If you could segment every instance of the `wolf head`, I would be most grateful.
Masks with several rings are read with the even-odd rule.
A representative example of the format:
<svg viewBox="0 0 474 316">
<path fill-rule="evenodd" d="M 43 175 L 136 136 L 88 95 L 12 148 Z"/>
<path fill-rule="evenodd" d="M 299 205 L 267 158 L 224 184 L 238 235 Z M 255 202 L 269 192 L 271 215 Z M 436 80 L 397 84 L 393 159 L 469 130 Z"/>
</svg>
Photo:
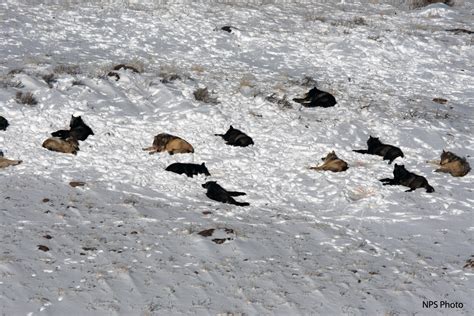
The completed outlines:
<svg viewBox="0 0 474 316">
<path fill-rule="evenodd" d="M 207 176 L 210 176 L 210 174 L 205 164 L 206 163 L 202 163 L 200 166 L 200 167 L 201 170 L 199 170 Z"/>
<path fill-rule="evenodd" d="M 328 161 L 338 159 L 337 154 L 336 156 L 334 149 L 333 151 L 327 154 L 327 156 L 322 158 L 323 161 Z"/>
<path fill-rule="evenodd" d="M 203 188 L 207 188 L 212 185 L 218 183 L 215 181 L 209 181 L 203 184 L 202 185 Z"/>
<path fill-rule="evenodd" d="M 441 165 L 458 160 L 461 160 L 460 157 L 457 156 L 451 152 L 443 150 L 443 151 L 441 155 L 441 159 L 440 163 Z"/>
<path fill-rule="evenodd" d="M 408 172 L 405 168 L 404 165 L 401 165 L 395 164 L 393 174 L 395 179 L 399 178 L 403 178 Z"/>
<path fill-rule="evenodd" d="M 81 126 L 85 125 L 84 121 L 82 120 L 81 116 L 74 117 L 76 116 L 72 115 L 71 118 L 70 123 L 69 125 L 71 129 Z"/>
<path fill-rule="evenodd" d="M 379 139 L 380 138 L 374 138 L 376 137 L 369 136 L 369 138 L 367 142 L 367 144 L 369 148 L 375 146 L 380 145 L 381 143 Z"/>
</svg>

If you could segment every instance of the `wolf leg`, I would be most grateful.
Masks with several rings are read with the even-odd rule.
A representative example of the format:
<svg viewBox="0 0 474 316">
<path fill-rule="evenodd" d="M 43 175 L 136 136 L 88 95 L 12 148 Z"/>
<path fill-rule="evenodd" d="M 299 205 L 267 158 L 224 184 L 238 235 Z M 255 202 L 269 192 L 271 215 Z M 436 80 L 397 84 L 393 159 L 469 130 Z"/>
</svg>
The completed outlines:
<svg viewBox="0 0 474 316">
<path fill-rule="evenodd" d="M 388 164 L 390 164 L 399 156 L 393 156 L 392 154 L 388 154 L 388 152 L 383 158 L 383 160 L 389 160 Z"/>
<path fill-rule="evenodd" d="M 369 153 L 368 150 L 352 150 L 355 152 L 363 154 L 368 154 Z"/>
<path fill-rule="evenodd" d="M 246 202 L 238 202 L 234 200 L 230 201 L 229 200 L 229 204 L 231 204 L 239 206 L 249 206 L 250 204 Z"/>
<path fill-rule="evenodd" d="M 233 191 L 227 191 L 227 193 L 231 196 L 238 196 L 245 195 L 247 194 L 243 192 Z"/>
<path fill-rule="evenodd" d="M 382 185 L 399 185 L 398 181 L 397 181 L 394 179 L 385 178 L 383 179 L 378 180 L 380 181 L 384 184 Z"/>
</svg>

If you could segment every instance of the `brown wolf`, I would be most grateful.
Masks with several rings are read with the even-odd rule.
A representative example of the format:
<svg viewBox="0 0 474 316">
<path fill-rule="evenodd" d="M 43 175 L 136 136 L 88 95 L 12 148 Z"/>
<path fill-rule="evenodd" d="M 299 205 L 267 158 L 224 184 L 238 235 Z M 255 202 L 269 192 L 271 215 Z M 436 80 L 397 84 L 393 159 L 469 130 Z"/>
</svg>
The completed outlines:
<svg viewBox="0 0 474 316">
<path fill-rule="evenodd" d="M 47 149 L 53 151 L 65 153 L 70 153 L 76 155 L 79 150 L 79 146 L 78 141 L 74 138 L 70 137 L 66 139 L 62 139 L 58 137 L 52 137 L 47 139 L 43 142 L 42 146 Z"/>
<path fill-rule="evenodd" d="M 9 166 L 13 166 L 22 163 L 22 161 L 20 160 L 11 160 L 3 157 L 3 155 L 0 155 L 0 169 L 5 168 Z"/>
<path fill-rule="evenodd" d="M 154 137 L 153 145 L 151 147 L 143 148 L 143 150 L 148 151 L 151 155 L 157 152 L 161 152 L 166 151 L 171 155 L 178 153 L 194 153 L 194 149 L 191 144 L 190 144 L 183 139 L 179 137 L 169 134 L 165 133 L 161 133 Z"/>
<path fill-rule="evenodd" d="M 321 165 L 316 167 L 310 167 L 310 169 L 317 170 L 324 170 L 324 171 L 328 170 L 334 172 L 339 172 L 346 171 L 348 168 L 348 164 L 344 161 L 342 159 L 338 158 L 334 151 L 332 151 L 324 158 L 321 159 L 325 162 Z"/>
<path fill-rule="evenodd" d="M 466 158 L 462 158 L 458 156 L 451 152 L 443 150 L 440 161 L 435 161 L 436 164 L 440 166 L 440 168 L 435 170 L 435 172 L 439 172 L 448 173 L 455 177 L 461 177 L 466 175 L 471 169 L 469 164 L 466 160 Z"/>
</svg>

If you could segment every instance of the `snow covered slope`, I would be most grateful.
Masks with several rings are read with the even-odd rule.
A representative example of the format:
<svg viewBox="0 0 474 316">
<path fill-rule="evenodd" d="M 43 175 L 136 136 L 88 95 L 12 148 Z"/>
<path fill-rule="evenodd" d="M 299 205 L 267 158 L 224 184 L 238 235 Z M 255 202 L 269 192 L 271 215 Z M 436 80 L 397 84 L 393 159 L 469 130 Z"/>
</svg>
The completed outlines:
<svg viewBox="0 0 474 316">
<path fill-rule="evenodd" d="M 458 6 L 433 5 L 408 12 L 386 4 L 344 1 L 340 4 L 299 2 L 256 6 L 237 2 L 188 4 L 168 2 L 150 7 L 94 5 L 27 5 L 10 1 L 0 4 L 0 114 L 10 121 L 9 129 L 0 132 L 0 148 L 7 158 L 24 160 L 21 165 L 0 170 L 0 219 L 2 242 L 0 258 L 0 312 L 5 315 L 175 315 L 187 314 L 262 315 L 400 315 L 473 314 L 473 268 L 465 265 L 473 254 L 473 173 L 459 179 L 437 172 L 426 160 L 438 159 L 443 148 L 466 157 L 473 166 L 474 141 L 473 34 L 445 31 L 456 28 L 472 30 L 474 4 L 468 1 Z M 377 179 L 391 177 L 393 168 L 377 156 L 356 154 L 352 149 L 364 148 L 369 135 L 380 137 L 381 141 L 401 147 L 406 156 L 395 161 L 413 172 L 425 176 L 436 191 L 430 195 L 421 189 L 408 193 L 401 186 L 383 186 Z M 67 127 L 71 114 L 80 115 L 96 134 L 81 143 L 78 156 L 49 152 L 40 145 L 53 131 Z M 175 134 L 189 141 L 195 148 L 195 154 L 148 154 L 143 151 L 160 131 Z M 321 89 L 333 93 L 339 103 L 333 108 L 302 108 L 298 103 L 274 101 L 302 96 L 311 86 L 311 76 Z M 211 179 L 227 189 L 247 192 L 237 200 L 250 202 L 249 208 L 209 201 L 201 184 Z M 172 162 L 205 162 L 212 176 L 188 178 L 163 170 Z M 327 173 L 308 170 L 332 149 L 350 165 L 344 173 Z M 251 136 L 256 145 L 244 148 L 227 146 L 215 133 L 224 133 L 231 124 Z M 195 101 L 193 91 L 206 86 L 218 99 L 218 105 Z M 463 302 L 463 309 L 423 309 L 423 301 Z M 124 62 L 141 71 L 119 70 L 120 81 L 107 75 L 113 66 Z M 16 99 L 17 92 L 32 92 L 37 105 L 20 104 Z M 70 181 L 84 181 L 82 188 L 69 186 Z M 225 25 L 235 27 L 231 33 L 220 30 Z M 448 100 L 444 105 L 433 101 L 434 97 Z M 200 233 L 215 228 L 212 235 Z"/>
</svg>

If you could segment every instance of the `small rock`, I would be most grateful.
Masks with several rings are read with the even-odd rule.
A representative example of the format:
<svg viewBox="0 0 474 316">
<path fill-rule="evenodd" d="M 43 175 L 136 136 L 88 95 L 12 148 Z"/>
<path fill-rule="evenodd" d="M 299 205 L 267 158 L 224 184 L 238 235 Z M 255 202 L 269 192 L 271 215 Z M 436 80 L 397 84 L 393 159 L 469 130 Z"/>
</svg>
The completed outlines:
<svg viewBox="0 0 474 316">
<path fill-rule="evenodd" d="M 208 230 L 204 230 L 198 233 L 200 235 L 204 237 L 207 237 L 212 236 L 215 230 L 216 229 L 206 229 Z"/>
<path fill-rule="evenodd" d="M 449 101 L 443 98 L 433 98 L 432 101 L 439 104 L 445 104 Z"/>
<path fill-rule="evenodd" d="M 72 181 L 68 184 L 72 187 L 85 186 L 86 183 L 85 182 L 77 181 Z"/>
<path fill-rule="evenodd" d="M 217 244 L 222 244 L 227 240 L 229 239 L 226 238 L 215 238 L 217 239 L 213 239 L 211 240 Z"/>
<path fill-rule="evenodd" d="M 38 245 L 38 249 L 45 252 L 49 251 L 50 249 L 49 247 L 42 245 Z"/>
</svg>

